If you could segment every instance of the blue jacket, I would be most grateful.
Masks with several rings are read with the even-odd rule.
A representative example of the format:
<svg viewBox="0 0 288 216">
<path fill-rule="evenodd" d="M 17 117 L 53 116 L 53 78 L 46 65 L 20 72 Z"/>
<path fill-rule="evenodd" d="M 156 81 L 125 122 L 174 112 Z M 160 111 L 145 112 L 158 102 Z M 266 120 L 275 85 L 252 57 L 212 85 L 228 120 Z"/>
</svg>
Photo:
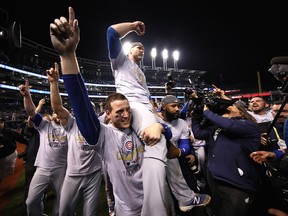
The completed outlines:
<svg viewBox="0 0 288 216">
<path fill-rule="evenodd" d="M 259 150 L 260 146 L 260 130 L 257 124 L 249 120 L 234 118 L 226 118 L 214 113 L 210 109 L 203 112 L 204 117 L 210 122 L 209 126 L 203 128 L 200 124 L 200 120 L 196 118 L 193 118 L 192 123 L 192 130 L 196 139 L 207 140 L 208 150 L 208 154 L 207 167 L 213 179 L 222 181 L 240 189 L 252 191 L 258 191 L 259 185 L 261 166 L 255 162 L 249 157 L 250 153 Z"/>
</svg>

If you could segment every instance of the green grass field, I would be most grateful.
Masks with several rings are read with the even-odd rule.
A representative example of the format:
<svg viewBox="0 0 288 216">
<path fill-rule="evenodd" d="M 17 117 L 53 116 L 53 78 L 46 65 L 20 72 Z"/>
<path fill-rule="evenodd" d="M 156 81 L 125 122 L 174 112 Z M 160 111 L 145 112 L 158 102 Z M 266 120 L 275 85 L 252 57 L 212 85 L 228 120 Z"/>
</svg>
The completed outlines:
<svg viewBox="0 0 288 216">
<path fill-rule="evenodd" d="M 17 183 L 15 188 L 10 192 L 9 197 L 9 202 L 5 207 L 1 213 L 1 216 L 14 216 L 18 215 L 19 216 L 23 215 L 23 206 L 22 208 L 24 193 L 24 173 L 23 171 L 18 182 Z M 98 207 L 97 216 L 108 216 L 108 209 L 106 201 L 106 199 L 104 191 L 104 181 L 102 181 L 102 183 L 99 202 Z M 46 200 L 44 204 L 45 206 L 45 214 L 52 216 L 52 211 L 54 199 L 54 195 L 52 191 L 48 189 L 48 195 Z M 76 216 L 82 216 L 82 205 L 81 201 L 80 201 L 77 206 Z"/>
</svg>

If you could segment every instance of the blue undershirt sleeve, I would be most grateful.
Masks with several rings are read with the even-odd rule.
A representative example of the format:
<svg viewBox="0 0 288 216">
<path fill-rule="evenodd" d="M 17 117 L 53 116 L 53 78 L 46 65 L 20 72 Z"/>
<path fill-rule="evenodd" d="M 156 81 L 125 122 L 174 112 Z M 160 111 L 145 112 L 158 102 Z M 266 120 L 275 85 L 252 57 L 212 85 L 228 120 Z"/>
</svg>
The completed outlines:
<svg viewBox="0 0 288 216">
<path fill-rule="evenodd" d="M 107 39 L 107 43 L 109 56 L 110 59 L 116 59 L 122 49 L 122 45 L 120 40 L 120 36 L 118 32 L 113 28 L 111 27 L 112 26 L 108 27 L 106 34 Z"/>
<path fill-rule="evenodd" d="M 86 88 L 82 77 L 80 73 L 76 75 L 75 74 L 63 75 L 62 77 L 64 81 L 65 88 L 68 94 L 73 110 L 74 115 L 76 119 L 77 125 L 81 133 L 86 140 L 90 145 L 95 145 L 98 141 L 99 136 L 100 132 L 100 123 L 89 98 L 88 93 Z"/>
<path fill-rule="evenodd" d="M 31 121 L 36 125 L 34 126 L 39 127 L 40 124 L 43 118 L 41 114 L 37 113 L 36 114 L 33 119 L 31 117 Z"/>
</svg>

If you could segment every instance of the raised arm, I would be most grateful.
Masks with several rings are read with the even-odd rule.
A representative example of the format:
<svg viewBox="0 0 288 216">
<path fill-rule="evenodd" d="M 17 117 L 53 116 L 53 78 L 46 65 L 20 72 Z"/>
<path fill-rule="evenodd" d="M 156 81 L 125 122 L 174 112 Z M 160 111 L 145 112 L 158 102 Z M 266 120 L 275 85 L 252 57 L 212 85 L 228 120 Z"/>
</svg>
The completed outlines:
<svg viewBox="0 0 288 216">
<path fill-rule="evenodd" d="M 219 97 L 220 98 L 227 100 L 231 100 L 231 98 L 229 98 L 229 97 L 225 95 L 225 91 L 219 88 L 215 85 L 214 84 L 212 85 L 214 89 L 213 90 L 213 94 Z"/>
<path fill-rule="evenodd" d="M 62 99 L 60 95 L 59 88 L 59 67 L 57 63 L 55 63 L 55 67 L 50 69 L 46 71 L 47 76 L 50 83 L 50 95 L 51 105 L 53 110 L 57 115 L 60 120 L 61 124 L 64 126 L 66 125 L 68 120 L 68 116 L 70 115 L 69 111 L 65 108 L 63 106 Z"/>
<path fill-rule="evenodd" d="M 145 33 L 145 26 L 143 22 L 141 21 L 137 21 L 133 22 L 127 22 L 115 24 L 110 26 L 107 30 L 106 36 L 107 38 L 107 43 L 109 54 L 109 58 L 111 59 L 115 59 L 118 55 L 122 49 L 122 45 L 120 39 L 124 37 L 129 33 L 131 32 L 135 32 L 140 36 L 144 35 Z"/>
<path fill-rule="evenodd" d="M 111 27 L 117 31 L 120 37 L 120 38 L 125 37 L 128 33 L 133 32 L 135 32 L 140 36 L 144 35 L 145 31 L 145 27 L 144 22 L 140 21 L 135 21 L 133 22 L 125 22 L 112 25 Z"/>
<path fill-rule="evenodd" d="M 29 88 L 29 81 L 27 80 L 25 80 L 25 85 L 22 84 L 18 86 L 18 88 L 20 92 L 21 95 L 23 96 L 24 108 L 28 115 L 33 119 L 35 117 L 36 113 L 36 108 L 31 96 Z"/>
<path fill-rule="evenodd" d="M 61 61 L 61 65 L 64 83 L 70 100 L 73 108 L 74 115 L 75 115 L 78 127 L 82 134 L 85 138 L 88 143 L 93 145 L 97 143 L 99 137 L 100 129 L 100 123 L 94 110 L 89 98 L 88 93 L 81 75 L 79 72 L 79 67 L 76 55 L 76 51 L 80 38 L 80 30 L 78 25 L 78 21 L 75 17 L 74 11 L 72 7 L 69 7 L 69 20 L 62 16 L 58 19 L 55 19 L 53 23 L 50 24 L 50 33 L 51 41 L 53 46 L 60 56 Z"/>
<path fill-rule="evenodd" d="M 44 104 L 46 104 L 46 102 L 45 98 L 41 98 L 43 99 L 39 99 L 41 100 L 39 101 L 35 111 L 38 112 L 40 112 Z"/>
</svg>

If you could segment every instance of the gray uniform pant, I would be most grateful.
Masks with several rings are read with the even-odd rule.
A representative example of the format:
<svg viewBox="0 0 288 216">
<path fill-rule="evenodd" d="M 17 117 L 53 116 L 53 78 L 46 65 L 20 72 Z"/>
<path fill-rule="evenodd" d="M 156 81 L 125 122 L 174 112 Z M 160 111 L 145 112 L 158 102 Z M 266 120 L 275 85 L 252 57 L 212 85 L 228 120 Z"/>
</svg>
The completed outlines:
<svg viewBox="0 0 288 216">
<path fill-rule="evenodd" d="M 66 171 L 66 166 L 62 167 L 56 168 L 51 169 L 39 167 L 37 167 L 36 172 L 35 172 L 31 182 L 29 188 L 28 196 L 26 200 L 27 210 L 28 216 L 38 216 L 43 215 L 43 211 L 44 211 L 42 203 L 42 199 L 45 192 L 49 185 L 51 186 L 55 193 L 55 198 L 53 210 L 53 216 L 58 216 L 59 214 L 59 210 L 60 194 L 62 186 Z"/>
<path fill-rule="evenodd" d="M 169 159 L 167 162 L 168 169 L 167 170 L 167 177 L 170 187 L 171 190 L 178 202 L 178 204 L 182 206 L 189 205 L 195 196 L 195 194 L 193 190 L 191 190 L 186 181 L 184 177 L 177 157 L 173 159 Z"/>
<path fill-rule="evenodd" d="M 97 171 L 85 176 L 70 176 L 66 175 L 63 183 L 60 200 L 60 216 L 74 216 L 80 195 L 82 200 L 83 197 L 83 211 L 82 216 L 95 216 L 97 208 L 102 177 L 101 169 Z"/>
<path fill-rule="evenodd" d="M 144 157 L 143 164 L 143 182 L 144 198 L 141 216 L 168 216 L 173 215 L 174 207 L 169 189 L 167 190 L 166 172 L 167 164 L 167 149 L 165 136 L 161 134 L 161 140 L 157 144 L 153 146 L 149 146 L 145 145 Z M 130 102 L 133 117 L 132 126 L 135 131 L 139 135 L 141 131 L 145 128 L 150 126 L 153 124 L 158 122 L 155 114 L 153 113 L 151 104 L 144 105 L 144 103 Z"/>
</svg>

